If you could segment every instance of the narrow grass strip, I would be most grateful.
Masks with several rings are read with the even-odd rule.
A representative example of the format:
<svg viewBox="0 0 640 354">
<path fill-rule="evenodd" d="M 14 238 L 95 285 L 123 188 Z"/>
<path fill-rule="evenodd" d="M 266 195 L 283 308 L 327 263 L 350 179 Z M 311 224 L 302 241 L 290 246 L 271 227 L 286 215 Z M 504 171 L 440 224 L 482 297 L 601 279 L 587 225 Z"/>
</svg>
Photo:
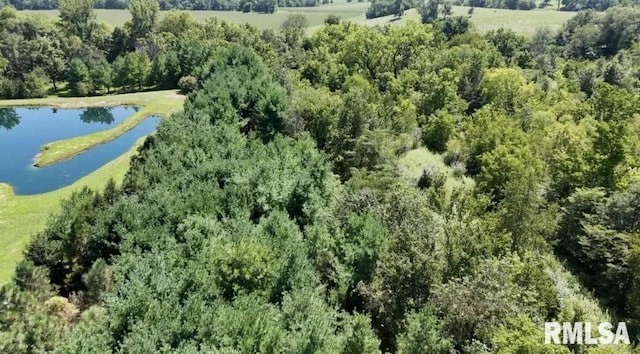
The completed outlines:
<svg viewBox="0 0 640 354">
<path fill-rule="evenodd" d="M 149 116 L 167 116 L 182 109 L 184 96 L 179 94 L 177 90 L 165 90 L 104 96 L 72 98 L 58 97 L 50 97 L 38 99 L 0 100 L 0 107 L 25 107 L 44 106 L 63 109 L 70 108 L 127 106 L 137 106 L 142 108 L 117 126 L 107 130 L 87 135 L 65 139 L 48 143 L 41 147 L 41 151 L 35 159 L 34 164 L 38 167 L 45 167 L 74 157 L 96 146 L 112 141 L 137 125 Z"/>
<path fill-rule="evenodd" d="M 115 139 L 136 126 L 149 116 L 166 116 L 181 109 L 182 105 L 182 100 L 171 99 L 173 100 L 161 100 L 150 103 L 118 125 L 110 129 L 82 136 L 51 142 L 41 147 L 41 151 L 36 158 L 34 163 L 36 167 L 45 167 L 74 157 L 96 146 L 106 143 Z"/>
<path fill-rule="evenodd" d="M 129 167 L 130 159 L 145 138 L 141 137 L 129 151 L 104 165 L 92 173 L 80 179 L 71 185 L 46 193 L 34 195 L 15 195 L 11 186 L 0 182 L 0 285 L 10 281 L 17 263 L 23 256 L 24 249 L 33 235 L 43 230 L 50 215 L 59 211 L 61 200 L 70 196 L 73 191 L 85 186 L 95 189 L 102 189 L 106 182 L 112 177 L 118 186 L 122 181 Z"/>
</svg>

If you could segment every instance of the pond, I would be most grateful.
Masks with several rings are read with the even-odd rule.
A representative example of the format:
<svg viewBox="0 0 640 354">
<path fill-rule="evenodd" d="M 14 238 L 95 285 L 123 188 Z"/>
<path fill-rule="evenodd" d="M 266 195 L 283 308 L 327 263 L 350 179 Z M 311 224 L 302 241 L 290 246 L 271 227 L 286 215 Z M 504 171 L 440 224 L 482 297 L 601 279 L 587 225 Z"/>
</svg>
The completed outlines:
<svg viewBox="0 0 640 354">
<path fill-rule="evenodd" d="M 71 159 L 43 168 L 33 167 L 33 160 L 44 144 L 55 141 L 89 134 L 111 128 L 119 124 L 135 112 L 138 108 L 126 107 L 95 107 L 84 109 L 20 108 L 0 108 L 0 182 L 12 185 L 16 194 L 27 195 L 49 192 L 68 185 L 89 174 L 108 162 L 128 151 L 140 137 L 147 135 L 154 131 L 159 121 L 159 117 L 149 117 L 135 127 L 114 140 L 91 149 Z"/>
</svg>

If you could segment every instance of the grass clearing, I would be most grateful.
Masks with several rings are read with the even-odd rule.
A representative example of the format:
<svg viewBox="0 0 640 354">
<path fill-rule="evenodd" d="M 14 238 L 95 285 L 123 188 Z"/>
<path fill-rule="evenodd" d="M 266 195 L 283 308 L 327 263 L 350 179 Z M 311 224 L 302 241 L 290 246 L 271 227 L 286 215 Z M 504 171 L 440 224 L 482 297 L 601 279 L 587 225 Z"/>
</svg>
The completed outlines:
<svg viewBox="0 0 640 354">
<path fill-rule="evenodd" d="M 35 165 L 39 167 L 47 166 L 73 157 L 96 146 L 113 140 L 134 127 L 147 117 L 155 115 L 166 116 L 181 109 L 183 104 L 184 96 L 178 94 L 177 90 L 169 90 L 165 91 L 159 91 L 84 98 L 67 98 L 53 97 L 40 99 L 18 100 L 0 100 L 0 106 L 46 106 L 60 108 L 82 108 L 94 106 L 139 106 L 143 108 L 125 120 L 125 121 L 113 128 L 87 135 L 70 138 L 49 143 L 41 147 L 41 153 L 36 157 Z"/>
<path fill-rule="evenodd" d="M 450 197 L 454 189 L 463 188 L 473 188 L 475 182 L 473 179 L 463 175 L 456 175 L 456 171 L 451 167 L 445 164 L 442 155 L 436 154 L 423 147 L 409 151 L 399 159 L 398 165 L 401 172 L 405 179 L 410 183 L 416 183 L 424 171 L 424 167 L 428 165 L 433 167 L 435 171 L 444 175 L 446 179 L 444 186 L 447 195 Z"/>
<path fill-rule="evenodd" d="M 70 196 L 73 191 L 84 186 L 98 189 L 103 187 L 111 177 L 120 185 L 128 168 L 130 159 L 145 138 L 141 138 L 128 152 L 111 161 L 92 173 L 80 179 L 71 185 L 51 192 L 36 195 L 20 196 L 15 195 L 10 185 L 0 183 L 0 255 L 0 285 L 10 281 L 14 271 L 16 263 L 22 258 L 24 249 L 33 235 L 43 230 L 51 214 L 59 211 L 61 200 Z"/>
<path fill-rule="evenodd" d="M 546 27 L 553 31 L 559 30 L 566 21 L 575 16 L 576 12 L 558 11 L 554 9 L 512 10 L 501 9 L 475 8 L 471 18 L 472 23 L 482 32 L 499 29 L 500 27 L 508 28 L 516 32 L 524 34 L 534 34 L 538 28 Z M 454 6 L 453 14 L 457 16 L 466 16 L 470 8 L 462 6 Z"/>
<path fill-rule="evenodd" d="M 502 9 L 480 8 L 476 7 L 471 17 L 472 24 L 482 33 L 501 28 L 507 28 L 521 34 L 530 35 L 534 34 L 537 29 L 546 27 L 553 31 L 559 30 L 566 21 L 575 16 L 575 12 L 558 11 L 553 9 L 515 10 Z M 415 8 L 406 11 L 404 16 L 399 19 L 394 16 L 387 16 L 363 21 L 360 23 L 371 26 L 380 25 L 400 25 L 412 20 L 419 22 L 421 21 L 420 15 Z M 468 14 L 470 7 L 462 6 L 453 6 L 453 16 L 469 16 Z"/>
</svg>

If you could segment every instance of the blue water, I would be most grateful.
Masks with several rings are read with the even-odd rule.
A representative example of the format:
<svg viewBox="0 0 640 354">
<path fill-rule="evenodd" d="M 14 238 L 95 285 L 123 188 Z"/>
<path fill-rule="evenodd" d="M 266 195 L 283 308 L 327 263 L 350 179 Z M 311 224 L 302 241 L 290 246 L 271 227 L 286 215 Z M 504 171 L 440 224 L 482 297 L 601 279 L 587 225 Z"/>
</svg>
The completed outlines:
<svg viewBox="0 0 640 354">
<path fill-rule="evenodd" d="M 114 107 L 109 108 L 75 109 L 27 108 L 0 108 L 0 182 L 12 185 L 16 194 L 27 195 L 45 193 L 69 185 L 131 149 L 137 139 L 154 131 L 159 121 L 159 117 L 149 117 L 135 127 L 114 140 L 91 149 L 71 159 L 43 168 L 33 167 L 33 159 L 39 152 L 42 145 L 54 141 L 88 134 L 109 129 L 118 125 L 138 109 L 129 107 Z"/>
</svg>

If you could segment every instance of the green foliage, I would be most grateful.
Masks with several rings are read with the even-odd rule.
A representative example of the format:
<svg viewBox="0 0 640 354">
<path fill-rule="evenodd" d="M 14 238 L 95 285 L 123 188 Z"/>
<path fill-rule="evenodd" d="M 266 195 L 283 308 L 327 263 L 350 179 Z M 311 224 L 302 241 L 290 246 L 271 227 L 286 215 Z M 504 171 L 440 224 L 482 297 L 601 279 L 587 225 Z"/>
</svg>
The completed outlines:
<svg viewBox="0 0 640 354">
<path fill-rule="evenodd" d="M 304 14 L 299 13 L 295 13 L 287 16 L 287 17 L 280 27 L 281 32 L 285 35 L 285 42 L 291 47 L 297 47 L 303 38 L 305 29 L 309 26 L 309 22 L 307 18 Z"/>
<path fill-rule="evenodd" d="M 517 34 L 512 31 L 501 28 L 496 31 L 492 31 L 487 34 L 488 39 L 492 43 L 505 59 L 508 65 L 517 64 L 522 67 L 526 65 L 527 55 L 528 54 L 525 49 L 525 38 Z"/>
<path fill-rule="evenodd" d="M 566 198 L 577 188 L 588 184 L 588 178 L 591 170 L 589 158 L 593 154 L 592 145 L 592 138 L 588 124 L 578 124 L 571 122 L 564 122 L 566 123 L 552 125 L 547 136 L 548 141 L 543 144 L 550 149 L 544 153 L 551 180 L 551 193 L 556 198 Z"/>
<path fill-rule="evenodd" d="M 593 143 L 594 155 L 593 167 L 595 167 L 592 177 L 596 184 L 608 188 L 612 188 L 616 185 L 614 169 L 625 159 L 624 139 L 627 133 L 628 120 L 638 113 L 637 104 L 637 97 L 620 88 L 615 87 L 605 83 L 600 83 L 595 89 L 590 101 L 594 113 L 594 117 L 597 121 L 596 136 Z"/>
<path fill-rule="evenodd" d="M 398 339 L 398 353 L 416 354 L 425 352 L 434 353 L 440 353 L 444 354 L 449 353 L 452 348 L 452 343 L 441 334 L 442 326 L 431 310 L 430 306 L 426 306 L 418 312 L 407 315 L 406 332 L 401 333 Z"/>
<path fill-rule="evenodd" d="M 515 9 L 524 10 L 531 10 L 536 8 L 536 2 L 528 0 L 507 0 L 503 1 L 499 0 L 468 0 L 464 2 L 468 6 L 475 7 L 498 8 L 503 8 L 515 10 Z"/>
<path fill-rule="evenodd" d="M 252 8 L 254 11 L 262 13 L 273 13 L 276 11 L 277 5 L 278 5 L 276 0 L 258 0 L 253 4 Z"/>
<path fill-rule="evenodd" d="M 633 27 L 632 23 L 637 20 L 640 13 L 637 8 L 627 7 L 613 7 L 601 14 L 591 10 L 583 11 L 566 23 L 559 35 L 560 42 L 566 46 L 568 57 L 593 59 L 601 56 L 611 56 L 631 46 L 638 29 Z M 580 4 L 564 4 L 570 10 L 581 10 Z M 610 4 L 606 3 L 603 8 L 598 10 L 605 10 Z M 592 4 L 589 8 L 596 8 Z"/>
<path fill-rule="evenodd" d="M 141 89 L 146 82 L 150 71 L 150 62 L 148 56 L 143 52 L 132 52 L 117 58 L 113 64 L 114 78 L 113 82 L 114 86 L 122 87 L 126 87 L 130 90 Z"/>
<path fill-rule="evenodd" d="M 192 30 L 194 30 L 198 27 L 198 23 L 191 13 L 183 10 L 172 10 L 165 13 L 161 19 L 157 23 L 155 30 L 160 33 L 170 33 L 177 37 L 183 36 Z"/>
<path fill-rule="evenodd" d="M 49 81 L 43 69 L 39 68 L 25 75 L 25 78 L 22 95 L 25 98 L 39 98 L 47 96 L 47 82 Z"/>
<path fill-rule="evenodd" d="M 532 90 L 519 70 L 508 68 L 492 69 L 485 74 L 480 85 L 481 94 L 484 100 L 507 115 L 514 115 L 521 112 L 525 105 L 526 101 Z"/>
<path fill-rule="evenodd" d="M 85 64 L 79 59 L 74 59 L 69 63 L 68 76 L 68 82 L 70 90 L 77 96 L 86 96 L 90 93 L 91 89 L 90 87 L 91 83 L 89 75 L 89 71 Z"/>
<path fill-rule="evenodd" d="M 510 354 L 522 353 L 537 354 L 568 354 L 572 352 L 567 347 L 555 345 L 544 344 L 544 333 L 540 326 L 528 317 L 523 315 L 508 318 L 507 324 L 499 329 L 493 339 L 497 353 Z"/>
<path fill-rule="evenodd" d="M 365 15 L 366 19 L 371 19 L 390 15 L 401 16 L 404 14 L 404 11 L 414 7 L 414 3 L 413 0 L 373 0 Z"/>
<path fill-rule="evenodd" d="M 440 2 L 436 0 L 428 0 L 424 1 L 417 6 L 418 11 L 421 16 L 422 23 L 432 23 L 437 19 L 440 14 Z"/>
<path fill-rule="evenodd" d="M 196 78 L 192 76 L 183 76 L 178 82 L 178 86 L 181 90 L 183 93 L 187 94 L 196 90 L 198 86 L 198 82 Z"/>
<path fill-rule="evenodd" d="M 469 17 L 461 16 L 450 16 L 436 22 L 436 24 L 440 31 L 449 39 L 453 38 L 454 36 L 461 35 L 468 33 L 471 29 L 471 23 Z"/>
<path fill-rule="evenodd" d="M 340 95 L 335 94 L 326 89 L 305 88 L 297 90 L 292 100 L 292 110 L 294 115 L 303 122 L 305 128 L 318 144 L 318 148 L 323 149 L 328 149 L 331 143 L 335 138 L 338 112 L 342 109 L 342 100 Z"/>
<path fill-rule="evenodd" d="M 436 289 L 433 302 L 437 311 L 443 315 L 445 333 L 451 336 L 458 345 L 472 345 L 476 340 L 490 348 L 494 336 L 500 333 L 499 328 L 506 325 L 510 318 L 520 316 L 535 314 L 535 307 L 539 305 L 539 301 L 545 299 L 545 292 L 551 290 L 547 274 L 542 273 L 540 278 L 543 282 L 538 290 L 530 291 L 523 287 L 529 287 L 536 283 L 524 279 L 532 273 L 540 272 L 540 269 L 523 267 L 524 263 L 517 257 L 507 257 L 499 260 L 493 259 L 487 259 L 469 276 L 459 279 L 452 280 Z M 557 295 L 552 293 L 551 300 L 558 306 Z"/>
<path fill-rule="evenodd" d="M 287 30 L 292 29 L 303 30 L 309 26 L 309 22 L 305 15 L 300 13 L 295 13 L 287 16 L 286 20 L 281 24 L 281 30 Z"/>
<path fill-rule="evenodd" d="M 637 186 L 632 186 L 627 190 L 616 193 L 607 198 L 602 189 L 578 189 L 569 199 L 560 223 L 558 248 L 570 260 L 583 281 L 595 290 L 602 300 L 617 311 L 624 311 L 626 305 L 625 298 L 630 285 L 628 259 L 634 259 L 634 255 L 630 252 L 637 228 L 634 222 L 635 214 L 634 200 L 638 190 Z"/>
<path fill-rule="evenodd" d="M 95 260 L 100 257 L 96 254 L 99 250 L 91 248 L 92 238 L 99 236 L 91 232 L 92 225 L 98 216 L 97 211 L 103 201 L 100 195 L 86 188 L 73 194 L 70 199 L 62 205 L 63 214 L 50 220 L 48 228 L 45 232 L 36 235 L 26 252 L 26 259 L 30 260 L 37 266 L 46 266 L 49 270 L 49 275 L 52 283 L 60 287 L 61 293 L 66 294 L 74 290 L 83 289 L 82 280 L 82 275 L 87 272 Z"/>
<path fill-rule="evenodd" d="M 22 261 L 16 269 L 15 284 L 7 284 L 0 289 L 1 308 L 0 315 L 0 351 L 15 353 L 52 352 L 68 333 L 72 322 L 77 313 L 77 309 L 66 299 L 61 297 L 54 297 L 55 293 L 47 281 L 47 269 L 42 267 L 35 267 L 33 263 Z"/>
<path fill-rule="evenodd" d="M 89 77 L 91 81 L 94 90 L 99 92 L 105 88 L 108 94 L 112 86 L 112 79 L 113 73 L 111 65 L 103 58 L 99 61 L 92 63 L 89 69 Z"/>
<path fill-rule="evenodd" d="M 336 25 L 340 23 L 340 18 L 339 16 L 334 14 L 329 14 L 331 15 L 328 15 L 324 22 L 325 24 L 330 25 Z"/>
<path fill-rule="evenodd" d="M 58 5 L 60 20 L 60 25 L 68 35 L 77 36 L 82 40 L 87 40 L 91 37 L 93 29 L 96 26 L 94 8 L 95 4 L 95 0 L 60 0 Z"/>
<path fill-rule="evenodd" d="M 144 38 L 155 28 L 157 20 L 158 12 L 160 9 L 159 4 L 157 0 L 132 0 L 128 3 L 127 7 L 132 17 L 130 21 L 125 24 L 125 26 L 128 30 L 132 38 L 136 39 L 140 39 Z"/>
<path fill-rule="evenodd" d="M 423 127 L 422 138 L 424 145 L 432 151 L 439 153 L 446 151 L 447 142 L 448 142 L 455 129 L 455 118 L 451 115 L 445 112 L 438 112 L 438 114 L 431 116 Z"/>
<path fill-rule="evenodd" d="M 280 31 L 264 31 L 215 20 L 197 22 L 185 12 L 173 11 L 157 22 L 157 8 L 248 8 L 266 13 L 300 1 L 182 3 L 142 1 L 130 3 L 134 20 L 112 32 L 96 25 L 83 41 L 37 16 L 22 16 L 12 10 L 0 10 L 0 92 L 5 98 L 44 95 L 49 85 L 66 81 L 72 95 L 94 95 L 118 91 L 179 87 L 189 93 L 183 111 L 163 120 L 134 156 L 121 188 L 109 183 L 103 191 L 79 190 L 63 203 L 62 209 L 31 242 L 12 282 L 1 291 L 10 302 L 0 309 L 0 352 L 106 353 L 116 351 L 148 353 L 242 352 L 343 353 L 484 352 L 543 353 L 540 324 L 546 320 L 610 320 L 604 310 L 629 323 L 634 336 L 640 322 L 638 267 L 639 176 L 638 51 L 635 46 L 635 10 L 577 14 L 556 37 L 542 30 L 529 39 L 501 29 L 483 36 L 469 27 L 467 18 L 451 17 L 452 5 L 432 1 L 420 8 L 432 24 L 410 23 L 401 26 L 367 27 L 334 19 L 305 38 L 306 19 L 292 15 Z M 111 114 L 103 108 L 84 111 L 83 120 L 108 122 Z M 0 110 L 0 125 L 10 130 L 19 119 L 12 110 Z M 529 7 L 530 2 L 486 2 L 478 6 Z M 374 2 L 372 8 L 403 9 L 402 2 Z M 585 288 L 560 267 L 552 251 L 576 274 Z M 582 295 L 591 291 L 604 306 Z"/>
<path fill-rule="evenodd" d="M 83 281 L 87 290 L 83 299 L 85 306 L 98 303 L 103 295 L 111 291 L 112 291 L 114 285 L 112 271 L 104 260 L 98 258 L 89 271 L 83 275 Z"/>
</svg>

